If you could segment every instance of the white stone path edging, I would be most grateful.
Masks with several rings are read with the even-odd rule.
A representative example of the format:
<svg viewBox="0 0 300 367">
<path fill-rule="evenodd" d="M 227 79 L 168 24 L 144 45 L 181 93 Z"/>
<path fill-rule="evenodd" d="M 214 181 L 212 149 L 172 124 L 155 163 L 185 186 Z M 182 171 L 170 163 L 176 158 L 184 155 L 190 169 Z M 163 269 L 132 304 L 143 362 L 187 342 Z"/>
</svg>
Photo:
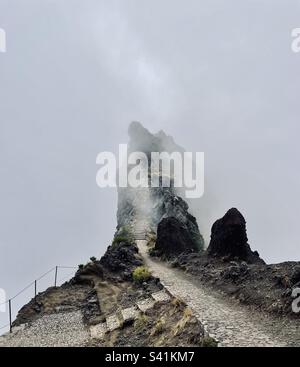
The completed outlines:
<svg viewBox="0 0 300 367">
<path fill-rule="evenodd" d="M 153 275 L 159 278 L 163 286 L 174 296 L 184 301 L 192 310 L 194 314 L 203 325 L 207 334 L 215 339 L 219 342 L 219 346 L 254 347 L 263 347 L 286 346 L 286 342 L 277 339 L 272 335 L 268 333 L 260 322 L 255 320 L 250 312 L 238 305 L 234 306 L 221 297 L 218 297 L 209 290 L 203 287 L 194 284 L 188 280 L 186 276 L 179 271 L 169 267 L 165 263 L 152 259 L 148 254 L 147 240 L 136 240 L 137 245 L 140 253 Z"/>
<path fill-rule="evenodd" d="M 134 305 L 128 308 L 120 310 L 120 315 L 118 312 L 111 315 L 107 317 L 105 322 L 95 325 L 90 327 L 90 334 L 93 339 L 104 340 L 107 333 L 112 332 L 120 328 L 125 324 L 133 321 L 137 319 L 141 313 L 144 313 L 155 305 L 156 302 L 168 302 L 171 300 L 171 296 L 164 290 L 162 290 L 152 294 L 151 297 L 139 301 Z"/>
<path fill-rule="evenodd" d="M 83 322 L 83 316 L 81 311 L 69 312 L 60 312 L 42 316 L 36 320 L 13 328 L 13 333 L 8 333 L 0 337 L 0 346 L 17 347 L 62 347 L 85 346 L 90 340 L 90 338 L 100 340 L 105 340 L 106 334 L 114 331 L 120 328 L 125 324 L 133 321 L 137 319 L 141 313 L 144 313 L 151 308 L 158 302 L 169 302 L 171 299 L 170 295 L 164 290 L 153 293 L 149 298 L 139 301 L 133 306 L 123 309 L 118 312 L 108 316 L 104 322 L 88 327 Z"/>
</svg>

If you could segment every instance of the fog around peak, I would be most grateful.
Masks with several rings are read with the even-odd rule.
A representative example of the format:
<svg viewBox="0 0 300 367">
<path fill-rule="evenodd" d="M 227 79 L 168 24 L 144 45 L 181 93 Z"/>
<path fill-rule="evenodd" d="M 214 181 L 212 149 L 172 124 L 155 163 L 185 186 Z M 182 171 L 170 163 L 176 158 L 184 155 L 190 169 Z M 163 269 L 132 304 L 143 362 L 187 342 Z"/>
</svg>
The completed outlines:
<svg viewBox="0 0 300 367">
<path fill-rule="evenodd" d="M 0 285 L 12 295 L 49 268 L 58 264 L 75 265 L 85 262 L 90 256 L 101 256 L 111 241 L 116 225 L 117 193 L 116 189 L 99 189 L 96 184 L 96 156 L 103 151 L 118 153 L 118 144 L 128 142 L 128 127 L 131 121 L 139 121 L 153 134 L 161 130 L 174 138 L 174 142 L 189 152 L 205 152 L 205 193 L 202 201 L 189 203 L 199 221 L 201 231 L 209 241 L 211 224 L 233 207 L 238 208 L 247 221 L 249 243 L 268 263 L 300 259 L 298 232 L 300 174 L 297 168 L 300 154 L 299 135 L 300 56 L 291 51 L 291 30 L 300 26 L 300 1 L 265 0 L 253 1 L 190 0 L 188 6 L 181 1 L 93 0 L 86 2 L 76 0 L 28 1 L 0 0 L 0 25 L 7 33 L 7 52 L 0 54 L 0 167 L 1 172 L 0 209 Z"/>
</svg>

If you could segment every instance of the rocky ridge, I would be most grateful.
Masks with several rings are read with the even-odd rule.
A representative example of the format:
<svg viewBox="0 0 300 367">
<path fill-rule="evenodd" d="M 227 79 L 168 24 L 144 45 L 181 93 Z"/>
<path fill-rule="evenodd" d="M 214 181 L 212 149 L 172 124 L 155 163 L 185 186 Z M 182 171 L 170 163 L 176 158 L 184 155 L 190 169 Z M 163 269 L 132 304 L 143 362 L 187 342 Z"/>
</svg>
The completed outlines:
<svg viewBox="0 0 300 367">
<path fill-rule="evenodd" d="M 195 219 L 189 211 L 188 203 L 171 187 L 142 189 L 118 188 L 118 224 L 114 239 L 101 259 L 91 258 L 87 265 L 80 265 L 75 275 L 71 280 L 60 287 L 53 287 L 40 294 L 21 309 L 14 323 L 13 333 L 0 338 L 0 346 L 197 346 L 256 346 L 300 345 L 300 332 L 299 315 L 292 312 L 292 291 L 300 285 L 300 262 L 294 262 L 272 265 L 267 265 L 249 245 L 245 218 L 237 209 L 232 208 L 212 226 L 211 240 L 207 250 Z M 138 123 L 133 123 L 129 130 L 131 151 L 140 150 L 148 154 L 152 151 L 183 151 L 172 139 L 162 132 L 153 135 Z M 66 323 L 72 325 L 69 333 Z M 261 319 L 257 315 L 266 315 Z"/>
<path fill-rule="evenodd" d="M 164 288 L 159 279 L 146 272 L 143 259 L 140 255 L 136 244 L 132 239 L 132 234 L 123 230 L 122 237 L 117 235 L 101 259 L 91 258 L 87 265 L 80 265 L 74 277 L 60 287 L 52 287 L 39 294 L 20 310 L 16 319 L 13 324 L 13 332 L 0 337 L 0 346 L 14 347 L 19 346 L 90 346 L 94 347 L 111 346 L 200 346 L 217 344 L 205 335 L 203 327 L 184 302 L 176 298 Z"/>
</svg>

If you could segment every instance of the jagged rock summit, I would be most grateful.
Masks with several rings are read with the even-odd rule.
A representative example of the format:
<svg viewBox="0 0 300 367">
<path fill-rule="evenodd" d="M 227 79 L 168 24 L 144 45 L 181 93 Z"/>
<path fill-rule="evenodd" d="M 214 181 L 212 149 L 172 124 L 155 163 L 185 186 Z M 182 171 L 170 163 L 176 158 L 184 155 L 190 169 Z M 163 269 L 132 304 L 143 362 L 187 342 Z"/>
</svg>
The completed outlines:
<svg viewBox="0 0 300 367">
<path fill-rule="evenodd" d="M 189 207 L 187 203 L 179 194 L 176 188 L 173 187 L 171 182 L 171 187 L 158 187 L 140 188 L 136 189 L 129 187 L 118 189 L 118 230 L 122 232 L 122 227 L 127 226 L 135 227 L 137 221 L 147 223 L 148 229 L 157 235 L 156 247 L 157 253 L 169 256 L 176 255 L 181 252 L 191 252 L 196 251 L 201 252 L 204 248 L 204 241 L 199 229 L 196 219 L 189 211 Z M 130 138 L 129 147 L 130 152 L 136 151 L 145 153 L 148 158 L 148 177 L 151 177 L 151 152 L 164 152 L 171 153 L 176 152 L 183 153 L 184 149 L 175 143 L 173 138 L 160 131 L 156 134 L 151 133 L 138 122 L 132 122 L 129 127 L 128 133 Z M 172 183 L 172 170 L 170 173 Z M 161 178 L 161 172 L 157 173 Z"/>
<path fill-rule="evenodd" d="M 130 124 L 128 129 L 129 141 L 129 151 L 140 151 L 148 154 L 152 152 L 162 152 L 162 151 L 171 153 L 175 151 L 180 152 L 184 152 L 184 149 L 182 147 L 175 143 L 173 137 L 168 135 L 162 130 L 155 134 L 150 133 L 140 122 L 135 121 Z"/>
</svg>

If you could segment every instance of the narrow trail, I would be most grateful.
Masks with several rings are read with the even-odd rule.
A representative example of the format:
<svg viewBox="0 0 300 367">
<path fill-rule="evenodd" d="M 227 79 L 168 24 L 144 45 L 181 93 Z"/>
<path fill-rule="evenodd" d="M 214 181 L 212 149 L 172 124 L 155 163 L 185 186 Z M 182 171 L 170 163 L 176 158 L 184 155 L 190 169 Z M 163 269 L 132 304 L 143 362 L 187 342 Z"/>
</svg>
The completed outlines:
<svg viewBox="0 0 300 367">
<path fill-rule="evenodd" d="M 148 255 L 146 236 L 146 222 L 141 220 L 135 223 L 134 233 L 139 251 L 145 262 L 152 272 L 153 275 L 159 278 L 164 286 L 172 295 L 181 299 L 191 308 L 195 315 L 204 326 L 208 335 L 215 338 L 222 347 L 267 347 L 300 346 L 300 328 L 298 322 L 288 319 L 283 319 L 273 318 L 266 314 L 251 311 L 246 307 L 238 304 L 216 292 L 211 289 L 193 281 L 192 277 L 179 270 L 169 267 L 166 263 L 155 260 Z"/>
</svg>

